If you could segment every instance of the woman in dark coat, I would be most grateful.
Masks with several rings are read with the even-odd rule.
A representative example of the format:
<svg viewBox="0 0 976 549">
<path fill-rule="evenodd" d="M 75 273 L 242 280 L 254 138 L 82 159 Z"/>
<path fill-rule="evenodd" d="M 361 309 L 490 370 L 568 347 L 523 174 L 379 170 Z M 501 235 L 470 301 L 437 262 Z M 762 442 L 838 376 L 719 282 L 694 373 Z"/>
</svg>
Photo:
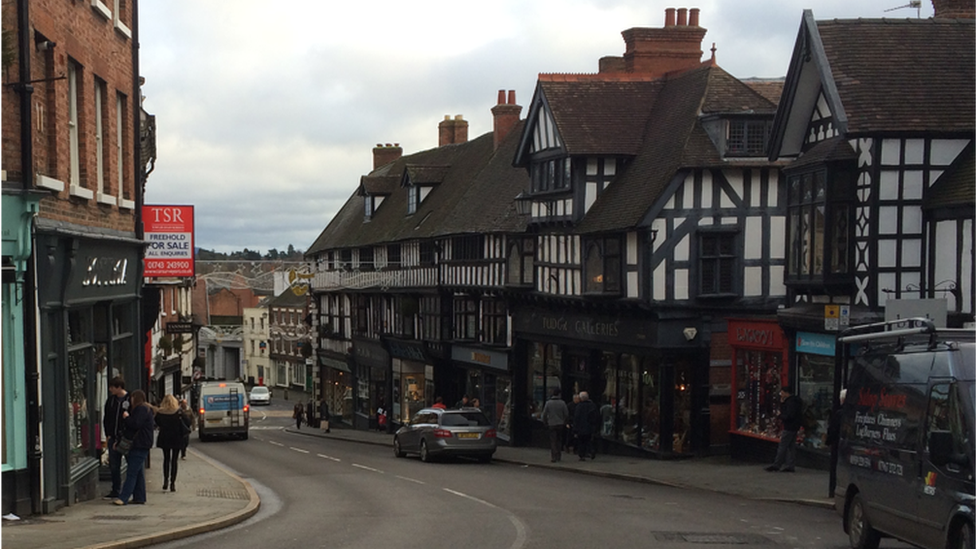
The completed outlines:
<svg viewBox="0 0 976 549">
<path fill-rule="evenodd" d="M 173 395 L 165 395 L 155 417 L 155 422 L 159 429 L 156 446 L 163 450 L 163 483 L 162 487 L 164 491 L 168 488 L 171 492 L 175 492 L 175 484 L 178 470 L 179 456 L 184 447 L 184 435 L 189 433 L 190 418 L 186 417 L 181 409 L 177 400 Z"/>
<path fill-rule="evenodd" d="M 144 467 L 153 443 L 154 422 L 152 409 L 146 401 L 146 394 L 140 390 L 136 390 L 130 396 L 131 407 L 129 411 L 123 412 L 123 432 L 122 437 L 132 441 L 131 447 L 125 455 L 127 466 L 126 478 L 123 484 L 118 498 L 112 502 L 116 505 L 126 505 L 131 496 L 133 504 L 146 504 L 146 488 Z"/>
</svg>

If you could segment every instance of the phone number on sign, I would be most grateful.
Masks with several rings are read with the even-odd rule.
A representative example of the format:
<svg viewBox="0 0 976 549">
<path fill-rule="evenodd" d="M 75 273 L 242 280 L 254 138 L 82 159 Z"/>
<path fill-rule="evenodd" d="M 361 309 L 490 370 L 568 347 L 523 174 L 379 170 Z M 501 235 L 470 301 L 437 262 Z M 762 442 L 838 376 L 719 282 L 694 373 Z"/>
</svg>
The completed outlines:
<svg viewBox="0 0 976 549">
<path fill-rule="evenodd" d="M 147 271 L 161 271 L 186 270 L 191 269 L 191 261 L 173 261 L 147 260 L 145 266 Z"/>
</svg>

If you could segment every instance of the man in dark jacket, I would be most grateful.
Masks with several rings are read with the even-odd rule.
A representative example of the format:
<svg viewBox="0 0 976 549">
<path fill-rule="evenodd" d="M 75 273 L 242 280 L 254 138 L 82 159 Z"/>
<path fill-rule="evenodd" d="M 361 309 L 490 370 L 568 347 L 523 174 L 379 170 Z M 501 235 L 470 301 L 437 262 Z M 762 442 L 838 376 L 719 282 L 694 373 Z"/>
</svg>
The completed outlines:
<svg viewBox="0 0 976 549">
<path fill-rule="evenodd" d="M 121 470 L 122 454 L 115 450 L 115 445 L 121 438 L 123 427 L 123 413 L 129 411 L 130 405 L 130 398 L 125 388 L 125 384 L 121 377 L 114 377 L 109 384 L 109 395 L 103 408 L 103 431 L 106 437 L 109 460 L 109 467 L 111 475 L 111 492 L 102 498 L 109 501 L 117 498 L 121 487 Z"/>
<path fill-rule="evenodd" d="M 780 390 L 781 404 L 780 419 L 783 427 L 774 463 L 767 467 L 767 471 L 795 472 L 796 442 L 797 434 L 803 423 L 802 399 L 794 394 L 790 388 L 785 386 Z"/>
<path fill-rule="evenodd" d="M 577 454 L 579 457 L 579 461 L 584 461 L 587 455 L 595 456 L 595 450 L 591 448 L 593 435 L 598 431 L 599 413 L 596 404 L 590 400 L 587 392 L 583 391 L 579 393 L 580 401 L 574 412 L 573 423 L 573 428 L 577 436 Z"/>
<path fill-rule="evenodd" d="M 557 462 L 561 460 L 561 453 L 564 440 L 564 431 L 566 426 L 569 422 L 569 411 L 565 401 L 562 400 L 560 390 L 558 387 L 552 390 L 552 397 L 545 403 L 542 413 L 542 420 L 549 430 L 550 435 L 551 453 L 551 462 Z"/>
</svg>

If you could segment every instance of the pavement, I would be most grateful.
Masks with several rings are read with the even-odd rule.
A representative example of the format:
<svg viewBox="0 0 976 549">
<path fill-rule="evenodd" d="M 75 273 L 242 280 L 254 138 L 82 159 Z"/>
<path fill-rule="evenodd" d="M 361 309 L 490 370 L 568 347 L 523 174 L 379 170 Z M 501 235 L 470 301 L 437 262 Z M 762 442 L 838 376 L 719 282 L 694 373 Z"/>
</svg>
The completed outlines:
<svg viewBox="0 0 976 549">
<path fill-rule="evenodd" d="M 147 470 L 147 505 L 116 506 L 100 499 L 78 503 L 51 514 L 28 517 L 15 521 L 3 520 L 2 545 L 22 549 L 106 549 L 142 547 L 220 529 L 244 521 L 258 511 L 260 500 L 251 484 L 190 446 L 186 460 L 180 462 L 176 493 L 162 491 L 160 473 L 162 455 L 160 450 L 153 449 L 151 469 Z M 561 462 L 551 463 L 548 449 L 499 446 L 494 459 L 499 462 L 707 492 L 728 494 L 755 500 L 775 501 L 833 509 L 833 501 L 828 498 L 828 472 L 797 467 L 796 473 L 771 473 L 765 471 L 762 464 L 738 462 L 722 456 L 676 460 L 661 460 L 600 454 L 593 460 L 580 461 L 574 456 L 564 454 Z M 287 428 L 283 430 L 298 435 L 385 446 L 392 452 L 392 436 L 385 433 L 336 428 L 329 433 L 307 427 L 303 429 Z M 99 488 L 106 494 L 110 486 L 104 481 Z"/>
</svg>

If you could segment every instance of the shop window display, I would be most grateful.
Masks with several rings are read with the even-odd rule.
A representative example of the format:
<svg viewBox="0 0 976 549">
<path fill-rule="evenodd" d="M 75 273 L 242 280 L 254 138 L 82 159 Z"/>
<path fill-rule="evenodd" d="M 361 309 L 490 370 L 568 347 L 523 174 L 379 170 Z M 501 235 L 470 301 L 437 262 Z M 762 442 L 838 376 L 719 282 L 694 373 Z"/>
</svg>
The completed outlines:
<svg viewBox="0 0 976 549">
<path fill-rule="evenodd" d="M 93 410 L 89 410 L 90 402 L 90 374 L 93 364 L 93 347 L 91 341 L 90 311 L 73 311 L 68 313 L 67 343 L 68 347 L 68 430 L 70 457 L 70 464 L 73 466 L 92 454 L 92 434 L 90 430 L 91 425 L 97 425 L 97 421 L 93 421 Z"/>
<path fill-rule="evenodd" d="M 692 371 L 689 363 L 683 361 L 674 364 L 674 398 L 673 453 L 686 453 L 690 451 L 690 443 L 689 436 L 691 424 Z"/>
<path fill-rule="evenodd" d="M 642 380 L 641 357 L 633 355 L 604 352 L 601 357 L 601 369 L 605 386 L 602 392 L 597 398 L 601 420 L 599 433 L 602 438 L 609 440 L 616 440 L 632 446 L 641 445 L 649 437 L 653 440 L 652 444 L 656 444 L 658 428 L 654 414 L 644 414 L 648 428 L 654 423 L 654 432 L 644 429 L 642 436 L 641 418 L 641 404 L 640 393 Z M 656 376 L 647 374 L 647 387 L 652 397 L 644 401 L 649 405 L 657 408 Z M 643 447 L 651 448 L 644 443 Z"/>
<path fill-rule="evenodd" d="M 511 434 L 511 421 L 512 405 L 511 382 L 510 378 L 504 377 L 498 377 L 495 386 L 495 406 L 497 414 L 496 427 L 497 425 L 497 436 L 503 440 L 510 440 Z"/>
<path fill-rule="evenodd" d="M 782 373 L 782 362 L 780 353 L 771 353 L 745 350 L 737 353 L 736 378 L 736 419 L 738 431 L 777 439 L 780 430 L 778 419 Z"/>
<path fill-rule="evenodd" d="M 562 355 L 559 346 L 553 344 L 533 343 L 529 351 L 528 372 L 529 378 L 528 382 L 531 392 L 529 396 L 529 414 L 533 418 L 539 421 L 544 403 L 552 389 L 560 386 L 562 371 L 561 365 Z"/>
<path fill-rule="evenodd" d="M 817 450 L 827 450 L 826 437 L 828 423 L 832 407 L 834 361 L 834 357 L 798 353 L 798 395 L 803 400 L 804 410 L 803 437 L 801 441 L 801 446 Z"/>
<path fill-rule="evenodd" d="M 643 397 L 641 433 L 641 445 L 645 450 L 660 450 L 660 369 L 652 366 L 649 360 L 645 360 L 643 369 L 641 373 L 641 389 Z"/>
<path fill-rule="evenodd" d="M 620 365 L 618 373 L 618 406 L 619 436 L 621 441 L 627 444 L 636 445 L 640 442 L 638 438 L 640 430 L 639 420 L 640 416 L 639 382 L 640 362 L 640 357 L 625 354 L 620 357 Z"/>
</svg>

